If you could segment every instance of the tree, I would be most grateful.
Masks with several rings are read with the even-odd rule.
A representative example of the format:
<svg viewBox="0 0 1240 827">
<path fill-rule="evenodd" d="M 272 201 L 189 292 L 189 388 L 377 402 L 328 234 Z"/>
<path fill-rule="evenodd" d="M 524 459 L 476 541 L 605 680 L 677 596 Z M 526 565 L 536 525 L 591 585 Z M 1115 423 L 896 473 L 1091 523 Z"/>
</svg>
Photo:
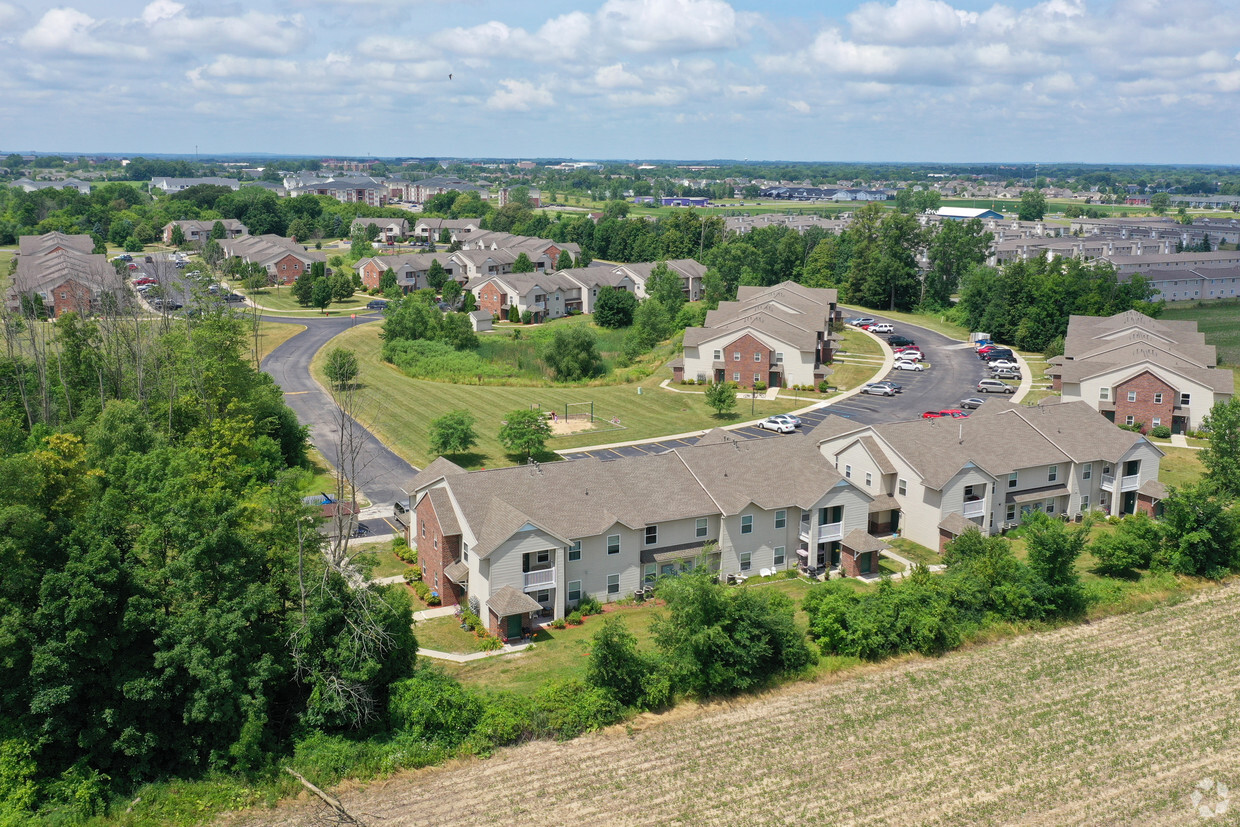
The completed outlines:
<svg viewBox="0 0 1240 827">
<path fill-rule="evenodd" d="M 303 272 L 295 281 L 291 289 L 292 295 L 299 305 L 305 307 L 309 307 L 313 302 L 314 279 L 309 273 Z"/>
<path fill-rule="evenodd" d="M 1162 542 L 1162 533 L 1160 525 L 1143 513 L 1138 513 L 1122 519 L 1113 533 L 1100 535 L 1090 544 L 1089 551 L 1098 562 L 1097 571 L 1112 576 L 1121 576 L 1135 569 L 1149 568 Z"/>
<path fill-rule="evenodd" d="M 1028 190 L 1022 193 L 1018 208 L 1018 219 L 1024 221 L 1037 221 L 1042 219 L 1046 212 L 1047 206 L 1045 195 L 1037 190 Z"/>
<path fill-rule="evenodd" d="M 475 417 L 466 410 L 454 410 L 430 422 L 430 448 L 433 454 L 458 454 L 467 451 L 477 443 L 477 436 L 474 430 Z"/>
<path fill-rule="evenodd" d="M 1171 204 L 1171 199 L 1169 194 L 1165 192 L 1159 192 L 1151 196 L 1150 201 L 1151 208 L 1155 214 L 1161 215 L 1165 213 Z"/>
<path fill-rule="evenodd" d="M 586 327 L 579 325 L 570 328 L 558 327 L 543 354 L 543 359 L 551 371 L 554 378 L 560 381 L 572 381 L 590 378 L 601 374 L 603 370 L 603 363 L 598 351 L 595 337 Z"/>
<path fill-rule="evenodd" d="M 287 229 L 288 235 L 295 241 L 307 242 L 312 239 L 315 233 L 313 224 L 311 220 L 303 216 L 302 215 L 290 222 Z"/>
<path fill-rule="evenodd" d="M 562 250 L 556 264 L 556 270 L 565 270 L 573 268 L 573 260 L 571 254 L 566 250 Z"/>
<path fill-rule="evenodd" d="M 944 221 L 930 240 L 927 252 L 931 268 L 924 278 L 921 304 L 944 309 L 949 305 L 951 296 L 958 288 L 961 277 L 971 268 L 985 263 L 993 237 L 992 233 L 985 231 L 981 220 L 973 219 L 967 222 L 955 221 Z"/>
<path fill-rule="evenodd" d="M 611 287 L 603 287 L 595 299 L 593 314 L 595 323 L 601 327 L 609 329 L 617 329 L 627 327 L 632 324 L 634 314 L 638 305 L 638 299 L 634 294 L 621 288 Z"/>
<path fill-rule="evenodd" d="M 178 248 L 182 247 L 186 242 L 183 230 L 179 223 L 174 223 L 171 233 L 171 243 Z"/>
<path fill-rule="evenodd" d="M 352 233 L 350 244 L 350 255 L 355 260 L 374 255 L 374 249 L 373 245 L 368 237 L 364 228 L 359 227 Z"/>
<path fill-rule="evenodd" d="M 336 272 L 329 280 L 332 298 L 336 301 L 343 301 L 353 296 L 355 292 L 355 287 L 352 279 L 347 274 L 340 272 Z"/>
<path fill-rule="evenodd" d="M 551 435 L 551 429 L 546 417 L 540 410 L 521 409 L 509 412 L 498 433 L 499 442 L 512 454 L 523 454 L 528 456 L 545 451 L 545 442 Z"/>
<path fill-rule="evenodd" d="M 398 287 L 398 283 L 396 274 L 393 269 L 389 267 L 384 272 L 381 277 L 379 287 L 380 291 L 385 293 Z"/>
<path fill-rule="evenodd" d="M 461 308 L 461 312 L 465 313 L 469 313 L 477 309 L 477 305 L 475 297 L 473 293 L 469 291 L 463 292 L 463 299 Z"/>
<path fill-rule="evenodd" d="M 1215 403 L 1202 423 L 1202 429 L 1210 433 L 1209 445 L 1199 452 L 1199 457 L 1206 469 L 1204 477 L 1220 495 L 1232 501 L 1240 497 L 1240 398 L 1234 397 Z"/>
<path fill-rule="evenodd" d="M 448 278 L 445 268 L 439 263 L 438 259 L 433 259 L 427 271 L 427 283 L 429 287 L 437 291 L 444 285 Z"/>
<path fill-rule="evenodd" d="M 446 280 L 442 287 L 442 298 L 444 302 L 454 306 L 461 295 L 463 291 L 461 284 L 453 279 Z"/>
<path fill-rule="evenodd" d="M 204 245 L 202 253 L 203 258 L 207 265 L 213 269 L 218 268 L 224 257 L 224 252 L 218 240 L 214 238 L 210 238 Z"/>
<path fill-rule="evenodd" d="M 1210 484 L 1204 482 L 1175 489 L 1163 501 L 1162 525 L 1164 534 L 1164 544 L 1154 557 L 1155 564 L 1178 574 L 1220 579 L 1240 564 L 1240 517 L 1215 495 Z"/>
<path fill-rule="evenodd" d="M 311 304 L 321 310 L 325 310 L 331 303 L 333 299 L 333 291 L 331 281 L 325 276 L 314 281 L 311 294 Z"/>
<path fill-rule="evenodd" d="M 1073 528 L 1041 511 L 1033 511 L 1023 516 L 1022 525 L 1028 545 L 1028 566 L 1048 587 L 1048 608 L 1052 614 L 1059 616 L 1073 616 L 1084 609 L 1084 594 L 1076 568 L 1076 561 L 1087 544 L 1092 521 L 1088 519 L 1080 526 Z"/>
<path fill-rule="evenodd" d="M 602 626 L 593 636 L 586 676 L 587 683 L 610 692 L 619 703 L 627 707 L 643 707 L 647 680 L 654 667 L 652 659 L 641 654 L 637 648 L 637 639 L 627 628 L 622 620 L 614 616 L 605 620 Z"/>
<path fill-rule="evenodd" d="M 652 269 L 646 284 L 646 290 L 648 297 L 660 302 L 667 310 L 669 315 L 674 317 L 684 303 L 685 299 L 680 276 L 669 267 L 665 261 L 658 261 Z"/>
<path fill-rule="evenodd" d="M 213 240 L 218 240 L 227 237 L 227 231 L 222 221 L 218 220 L 213 223 L 209 236 Z"/>
<path fill-rule="evenodd" d="M 709 407 L 715 410 L 717 416 L 722 417 L 736 409 L 737 403 L 737 384 L 730 382 L 717 382 L 708 386 L 705 395 L 706 402 Z"/>
<path fill-rule="evenodd" d="M 512 273 L 530 273 L 535 271 L 536 267 L 525 252 L 521 252 L 512 265 Z"/>
<path fill-rule="evenodd" d="M 356 353 L 348 349 L 337 347 L 329 352 L 324 368 L 324 372 L 327 376 L 333 388 L 340 388 L 351 384 L 358 374 L 359 367 Z"/>
</svg>

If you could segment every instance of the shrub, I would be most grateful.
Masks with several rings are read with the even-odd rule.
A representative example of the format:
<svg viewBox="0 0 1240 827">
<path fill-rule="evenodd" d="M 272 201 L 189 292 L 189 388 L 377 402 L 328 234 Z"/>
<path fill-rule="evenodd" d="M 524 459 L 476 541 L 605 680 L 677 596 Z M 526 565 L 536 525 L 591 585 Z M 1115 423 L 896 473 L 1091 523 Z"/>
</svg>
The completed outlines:
<svg viewBox="0 0 1240 827">
<path fill-rule="evenodd" d="M 585 596 L 579 602 L 576 608 L 577 612 L 584 617 L 590 615 L 602 614 L 602 604 L 593 596 Z"/>
<path fill-rule="evenodd" d="M 521 313 L 520 318 L 520 322 L 525 325 L 531 324 L 533 319 L 533 314 L 531 310 L 526 310 Z"/>
<path fill-rule="evenodd" d="M 1137 423 L 1131 425 L 1125 424 L 1118 424 L 1118 428 L 1125 430 L 1138 433 L 1142 432 L 1144 427 L 1144 423 L 1137 422 Z"/>
<path fill-rule="evenodd" d="M 561 618 L 557 618 L 550 624 L 553 629 L 561 630 L 565 629 L 567 625 L 565 620 Z"/>
<path fill-rule="evenodd" d="M 1161 439 L 1168 439 L 1171 435 L 1171 430 L 1169 426 L 1163 425 L 1159 425 L 1152 428 L 1150 433 L 1153 437 Z"/>
<path fill-rule="evenodd" d="M 649 673 L 654 671 L 655 663 L 638 651 L 636 638 L 618 617 L 613 616 L 593 635 L 586 679 L 589 684 L 610 691 L 621 704 L 628 707 L 644 706 L 645 695 L 644 685 Z"/>
<path fill-rule="evenodd" d="M 571 739 L 581 734 L 607 726 L 619 720 L 622 714 L 622 707 L 609 692 L 577 680 L 569 680 L 546 685 L 534 695 L 535 717 L 543 719 L 547 732 L 562 740 Z"/>
<path fill-rule="evenodd" d="M 424 602 L 429 602 L 429 599 L 431 590 L 428 584 L 422 582 L 420 569 L 416 573 L 417 579 L 410 584 L 418 597 Z"/>
<path fill-rule="evenodd" d="M 432 607 L 441 605 L 442 600 L 440 596 L 436 593 L 432 592 L 426 599 L 427 605 Z"/>
<path fill-rule="evenodd" d="M 818 383 L 817 390 L 822 393 L 827 393 L 830 387 L 829 383 L 824 379 Z"/>
<path fill-rule="evenodd" d="M 493 651 L 502 648 L 504 644 L 499 638 L 489 634 L 484 633 L 481 636 L 481 646 L 484 651 Z"/>
<path fill-rule="evenodd" d="M 483 712 L 483 704 L 481 699 L 438 670 L 430 667 L 420 667 L 411 678 L 392 684 L 388 707 L 390 723 L 395 728 L 412 732 L 429 742 L 452 746 L 462 743 L 472 732 Z"/>
<path fill-rule="evenodd" d="M 570 625 L 580 625 L 585 621 L 580 611 L 574 611 L 567 616 L 567 623 Z"/>
<path fill-rule="evenodd" d="M 493 748 L 522 742 L 540 735 L 535 726 L 534 704 L 532 699 L 509 692 L 491 694 L 485 698 L 483 711 L 464 746 L 465 751 L 478 755 L 488 755 Z"/>
</svg>

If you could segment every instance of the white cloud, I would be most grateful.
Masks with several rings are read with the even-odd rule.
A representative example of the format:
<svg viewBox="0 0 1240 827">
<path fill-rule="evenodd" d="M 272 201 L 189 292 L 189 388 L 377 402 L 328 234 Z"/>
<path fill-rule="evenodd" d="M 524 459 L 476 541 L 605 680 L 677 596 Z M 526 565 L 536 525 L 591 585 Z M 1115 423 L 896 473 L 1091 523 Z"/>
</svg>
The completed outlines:
<svg viewBox="0 0 1240 827">
<path fill-rule="evenodd" d="M 155 0 L 142 11 L 142 21 L 148 25 L 152 25 L 161 20 L 174 17 L 184 10 L 184 6 L 172 0 Z"/>
<path fill-rule="evenodd" d="M 96 38 L 93 33 L 100 26 L 96 20 L 83 12 L 72 8 L 58 8 L 47 11 L 35 25 L 24 33 L 20 40 L 21 46 L 29 50 L 81 56 L 105 56 L 117 54 L 116 48 Z M 132 53 L 144 50 L 125 47 Z"/>
<path fill-rule="evenodd" d="M 458 27 L 440 32 L 432 38 L 432 42 L 446 50 L 461 54 L 492 58 L 509 57 L 528 57 L 527 53 L 532 44 L 531 36 L 522 28 L 513 28 L 499 21 L 490 21 L 468 28 Z"/>
<path fill-rule="evenodd" d="M 495 90 L 487 101 L 487 106 L 492 109 L 504 111 L 528 111 L 534 107 L 549 108 L 554 106 L 553 95 L 543 86 L 535 86 L 533 82 L 517 79 L 503 79 L 498 82 L 505 88 Z"/>
<path fill-rule="evenodd" d="M 668 49 L 715 49 L 736 47 L 747 38 L 739 27 L 736 11 L 724 0 L 607 0 L 597 14 L 597 21 L 601 34 L 616 41 L 625 50 L 644 52 Z"/>
<path fill-rule="evenodd" d="M 803 100 L 787 100 L 785 102 L 790 109 L 802 114 L 810 114 L 811 108 L 807 102 Z"/>
<path fill-rule="evenodd" d="M 0 30 L 7 29 L 14 27 L 27 16 L 25 11 L 21 8 L 15 5 L 5 2 L 0 2 Z"/>
<path fill-rule="evenodd" d="M 167 49 L 207 49 L 217 51 L 237 51 L 255 54 L 289 55 L 298 52 L 308 41 L 308 32 L 304 20 L 300 15 L 282 16 L 253 11 L 231 17 L 194 17 L 184 13 L 184 6 L 171 0 L 156 0 L 143 11 L 143 20 L 149 28 L 154 42 Z"/>
<path fill-rule="evenodd" d="M 595 72 L 594 81 L 598 87 L 607 89 L 628 88 L 642 86 L 641 78 L 625 70 L 622 63 L 617 63 L 609 66 L 601 67 Z"/>
<path fill-rule="evenodd" d="M 912 44 L 926 44 L 951 42 L 961 35 L 965 26 L 976 22 L 978 14 L 957 10 L 941 0 L 898 0 L 892 7 L 876 2 L 864 3 L 847 17 L 853 34 L 862 41 L 873 43 Z"/>
</svg>

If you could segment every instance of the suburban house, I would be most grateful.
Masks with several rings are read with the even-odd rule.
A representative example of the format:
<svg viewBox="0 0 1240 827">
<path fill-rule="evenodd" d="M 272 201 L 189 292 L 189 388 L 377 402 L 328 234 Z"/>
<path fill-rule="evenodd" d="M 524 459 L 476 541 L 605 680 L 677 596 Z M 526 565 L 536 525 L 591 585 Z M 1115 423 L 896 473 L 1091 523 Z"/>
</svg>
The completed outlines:
<svg viewBox="0 0 1240 827">
<path fill-rule="evenodd" d="M 818 384 L 832 372 L 825 365 L 832 360 L 833 344 L 839 337 L 832 332 L 832 323 L 839 318 L 836 289 L 810 288 L 790 281 L 769 287 L 740 286 L 736 302 L 724 302 L 708 313 L 703 327 L 690 327 L 685 330 L 683 355 L 670 363 L 676 380 L 692 379 L 705 382 L 731 381 L 749 389 L 758 381 L 772 387 Z"/>
<path fill-rule="evenodd" d="M 515 255 L 523 252 L 533 261 L 536 269 L 556 270 L 561 255 L 566 252 L 575 260 L 579 258 L 581 253 L 579 245 L 567 242 L 556 242 L 551 240 L 491 231 L 479 231 L 462 240 L 462 249 L 467 251 L 480 250 L 509 250 Z"/>
<path fill-rule="evenodd" d="M 89 195 L 91 190 L 90 183 L 74 177 L 49 181 L 37 181 L 22 177 L 11 182 L 10 186 L 19 188 L 26 192 L 32 192 L 47 189 L 74 189 L 82 194 Z"/>
<path fill-rule="evenodd" d="M 180 226 L 185 242 L 193 244 L 203 244 L 209 239 L 216 220 L 179 220 L 170 222 L 162 228 L 162 237 L 165 244 L 172 244 L 174 226 Z M 248 234 L 248 228 L 237 219 L 219 219 L 225 230 L 224 238 L 236 238 Z"/>
<path fill-rule="evenodd" d="M 538 208 L 542 206 L 541 193 L 539 189 L 526 187 L 528 202 L 532 208 Z M 498 194 L 498 206 L 502 208 L 509 203 L 512 188 L 502 188 Z"/>
<path fill-rule="evenodd" d="M 868 532 L 880 535 L 895 531 L 921 545 L 941 550 L 950 540 L 975 526 L 986 536 L 1020 524 L 1024 515 L 1035 510 L 1071 519 L 1093 509 L 1115 516 L 1140 510 L 1153 515 L 1166 492 L 1157 479 L 1162 452 L 1138 433 L 1117 428 L 1082 401 L 1025 407 L 991 399 L 968 418 L 918 420 L 867 426 L 831 415 L 814 431 L 822 453 L 845 478 L 871 496 Z"/>
<path fill-rule="evenodd" d="M 1140 273 L 1156 291 L 1153 300 L 1176 301 L 1201 301 L 1237 297 L 1240 289 L 1240 264 L 1228 266 L 1210 267 L 1198 267 L 1187 269 L 1169 269 L 1157 268 L 1144 270 Z M 1130 273 L 1123 277 L 1124 282 L 1131 277 Z"/>
<path fill-rule="evenodd" d="M 357 217 L 352 220 L 349 230 L 350 236 L 359 229 L 364 230 L 371 225 L 375 225 L 379 232 L 377 240 L 383 243 L 393 243 L 399 239 L 408 237 L 410 229 L 408 219 L 402 218 Z"/>
<path fill-rule="evenodd" d="M 448 230 L 450 242 L 463 241 L 467 236 L 480 230 L 481 224 L 478 219 L 423 218 L 416 222 L 413 229 L 413 236 L 416 240 L 424 242 L 441 242 L 443 230 Z"/>
<path fill-rule="evenodd" d="M 222 186 L 235 191 L 240 188 L 241 184 L 240 180 L 218 177 L 176 178 L 171 177 L 152 177 L 150 184 L 150 190 L 158 189 L 166 193 L 174 193 L 199 185 Z"/>
<path fill-rule="evenodd" d="M 680 277 L 683 292 L 687 301 L 699 301 L 703 295 L 702 281 L 706 271 L 706 267 L 693 259 L 673 259 L 663 262 L 672 272 Z M 621 264 L 615 269 L 627 276 L 634 282 L 636 294 L 642 299 L 647 295 L 646 284 L 657 262 Z"/>
<path fill-rule="evenodd" d="M 319 251 L 310 250 L 286 238 L 271 233 L 257 236 L 242 236 L 232 239 L 220 239 L 220 244 L 226 258 L 235 257 L 246 263 L 258 263 L 264 266 L 273 280 L 280 284 L 291 284 L 301 275 L 308 272 L 314 262 L 326 262 L 326 255 Z"/>
<path fill-rule="evenodd" d="M 312 181 L 289 189 L 288 194 L 294 197 L 307 194 L 329 196 L 342 203 L 359 203 L 374 207 L 384 206 L 388 202 L 390 190 L 386 182 L 377 178 L 363 177 L 361 178 L 333 178 L 326 181 Z"/>
<path fill-rule="evenodd" d="M 1216 347 L 1206 344 L 1194 321 L 1159 321 L 1133 310 L 1107 317 L 1070 316 L 1064 355 L 1052 358 L 1047 373 L 1065 401 L 1080 400 L 1117 424 L 1140 425 L 1143 432 L 1160 425 L 1170 427 L 1175 434 L 1198 429 L 1216 402 L 1229 400 L 1234 392 L 1234 372 L 1217 368 Z"/>
<path fill-rule="evenodd" d="M 6 294 L 6 305 L 11 312 L 21 310 L 22 297 L 38 296 L 49 316 L 58 317 L 69 310 L 86 316 L 98 308 L 98 304 L 105 294 L 120 295 L 123 283 L 105 256 L 92 253 L 95 241 L 87 234 L 72 235 L 52 232 L 39 236 L 20 236 L 16 270 Z"/>
<path fill-rule="evenodd" d="M 448 255 L 443 253 L 416 253 L 400 255 L 367 257 L 358 261 L 355 267 L 366 289 L 379 289 L 384 272 L 388 269 L 392 269 L 396 275 L 397 285 L 405 294 L 428 287 L 428 275 L 432 262 L 438 260 L 446 275 L 459 281 L 463 280 L 458 274 L 459 265 Z"/>
<path fill-rule="evenodd" d="M 791 568 L 799 561 L 839 566 L 844 574 L 877 573 L 880 542 L 866 532 L 871 496 L 838 473 L 807 437 L 743 440 L 716 429 L 688 448 L 606 462 L 590 459 L 469 472 L 440 457 L 415 477 L 409 487 L 413 520 L 406 531 L 417 549 L 424 580 L 448 606 L 467 602 L 495 634 L 515 638 L 529 630 L 536 617 L 561 618 L 587 594 L 607 603 L 625 598 L 657 578 L 706 564 L 724 576 Z"/>
</svg>

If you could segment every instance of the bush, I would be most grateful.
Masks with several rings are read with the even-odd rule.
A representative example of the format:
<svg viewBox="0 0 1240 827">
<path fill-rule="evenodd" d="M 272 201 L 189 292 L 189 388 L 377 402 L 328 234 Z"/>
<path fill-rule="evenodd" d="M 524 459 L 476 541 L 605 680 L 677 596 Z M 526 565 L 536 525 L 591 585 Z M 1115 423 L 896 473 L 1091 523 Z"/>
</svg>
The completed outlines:
<svg viewBox="0 0 1240 827">
<path fill-rule="evenodd" d="M 466 739 L 477 724 L 483 712 L 483 704 L 481 699 L 438 670 L 430 667 L 420 667 L 411 678 L 392 684 L 388 707 L 389 719 L 394 728 L 415 733 L 425 741 L 455 747 Z"/>
<path fill-rule="evenodd" d="M 550 623 L 551 627 L 557 630 L 561 630 L 565 629 L 567 625 L 565 620 L 561 618 L 557 618 Z"/>
<path fill-rule="evenodd" d="M 392 541 L 392 550 L 393 554 L 403 561 L 415 565 L 417 564 L 417 553 L 416 549 L 410 546 L 403 535 L 395 535 Z M 421 573 L 419 569 L 417 579 L 421 579 Z"/>
<path fill-rule="evenodd" d="M 544 721 L 547 732 L 561 740 L 571 739 L 585 732 L 596 730 L 616 722 L 622 716 L 622 707 L 609 692 L 577 680 L 569 680 L 546 685 L 534 695 L 535 717 Z"/>
<path fill-rule="evenodd" d="M 532 323 L 533 318 L 533 314 L 531 310 L 526 310 L 521 313 L 520 318 L 520 322 L 524 325 L 528 325 Z"/>
<path fill-rule="evenodd" d="M 1137 423 L 1131 425 L 1125 424 L 1118 424 L 1117 427 L 1127 431 L 1139 433 L 1144 429 L 1144 423 L 1137 422 Z"/>
<path fill-rule="evenodd" d="M 618 617 L 612 617 L 603 623 L 602 627 L 593 635 L 586 679 L 589 684 L 610 691 L 621 704 L 627 707 L 640 707 L 645 705 L 645 694 L 644 687 L 648 674 L 654 671 L 655 663 L 638 651 L 636 638 Z"/>
<path fill-rule="evenodd" d="M 567 623 L 574 626 L 581 625 L 585 621 L 580 611 L 574 611 L 567 616 Z"/>
<path fill-rule="evenodd" d="M 418 569 L 416 580 L 410 584 L 418 597 L 424 602 L 429 603 L 430 594 L 431 590 L 429 585 L 421 581 L 421 571 Z"/>
<path fill-rule="evenodd" d="M 485 698 L 483 711 L 464 746 L 466 751 L 478 755 L 487 755 L 496 747 L 514 744 L 529 740 L 541 734 L 536 728 L 534 704 L 532 699 L 508 692 L 491 694 Z"/>
<path fill-rule="evenodd" d="M 818 383 L 817 390 L 822 393 L 826 393 L 829 391 L 830 387 L 829 383 L 824 379 Z"/>
<path fill-rule="evenodd" d="M 1151 436 L 1161 439 L 1168 439 L 1171 435 L 1171 430 L 1169 426 L 1163 425 L 1159 425 L 1151 428 Z"/>
<path fill-rule="evenodd" d="M 429 607 L 440 606 L 442 601 L 440 596 L 436 593 L 432 592 L 426 599 L 426 602 Z"/>
<path fill-rule="evenodd" d="M 584 617 L 590 615 L 597 615 L 603 613 L 602 605 L 596 597 L 592 596 L 584 596 L 577 604 L 576 611 Z"/>
</svg>

